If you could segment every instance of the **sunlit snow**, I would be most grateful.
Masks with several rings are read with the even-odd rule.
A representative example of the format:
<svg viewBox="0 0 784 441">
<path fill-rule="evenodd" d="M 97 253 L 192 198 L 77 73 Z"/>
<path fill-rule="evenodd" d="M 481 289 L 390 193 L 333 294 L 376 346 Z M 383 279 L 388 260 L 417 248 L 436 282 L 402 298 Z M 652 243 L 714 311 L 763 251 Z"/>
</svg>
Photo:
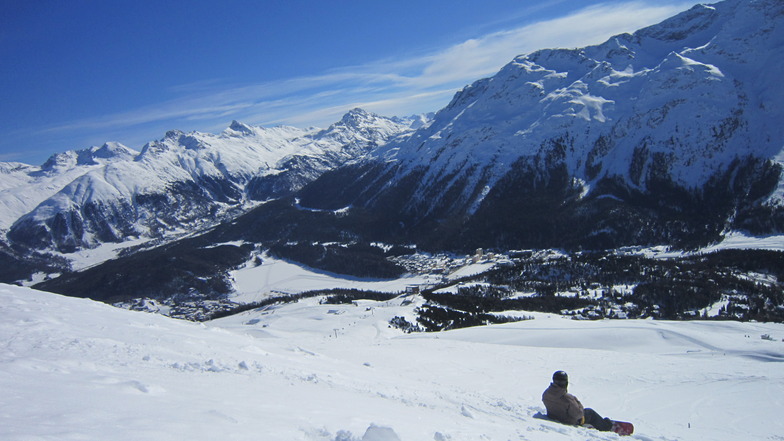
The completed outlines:
<svg viewBox="0 0 784 441">
<path fill-rule="evenodd" d="M 635 422 L 637 440 L 706 440 L 775 439 L 784 429 L 779 415 L 784 403 L 784 325 L 728 322 L 605 321 L 585 322 L 537 313 L 530 321 L 436 333 L 407 335 L 386 325 L 393 316 L 410 314 L 418 300 L 401 298 L 385 302 L 360 301 L 350 305 L 320 305 L 317 299 L 246 313 L 201 325 L 152 314 L 122 310 L 88 300 L 71 298 L 0 284 L 0 391 L 0 440 L 313 440 L 324 441 L 439 440 L 616 440 L 618 435 L 558 424 L 543 418 L 540 397 L 555 369 L 566 369 L 572 378 L 571 390 L 587 405 L 610 417 Z"/>
</svg>

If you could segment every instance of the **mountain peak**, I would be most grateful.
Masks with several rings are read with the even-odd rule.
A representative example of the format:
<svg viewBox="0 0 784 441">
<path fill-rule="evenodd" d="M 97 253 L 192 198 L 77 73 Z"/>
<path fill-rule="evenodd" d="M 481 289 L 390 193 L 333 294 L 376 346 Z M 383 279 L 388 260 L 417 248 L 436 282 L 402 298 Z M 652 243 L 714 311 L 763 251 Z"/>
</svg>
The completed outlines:
<svg viewBox="0 0 784 441">
<path fill-rule="evenodd" d="M 135 157 L 139 153 L 117 142 L 108 142 L 99 147 L 97 146 L 79 150 L 72 150 L 60 153 L 52 154 L 40 168 L 45 171 L 53 171 L 57 169 L 66 169 L 81 166 L 86 166 L 99 165 L 99 160 L 129 159 Z"/>
<path fill-rule="evenodd" d="M 135 157 L 139 153 L 118 142 L 106 142 L 100 147 L 95 147 L 92 149 L 92 157 L 97 158 L 108 159 L 124 157 Z"/>
<path fill-rule="evenodd" d="M 180 136 L 184 135 L 184 132 L 180 130 L 176 129 L 172 129 L 172 130 L 167 131 L 164 136 L 164 139 L 175 139 L 180 137 Z"/>
<path fill-rule="evenodd" d="M 684 41 L 687 46 L 694 46 L 698 45 L 697 41 L 704 40 L 706 35 L 713 36 L 717 31 L 712 28 L 722 14 L 714 6 L 699 4 L 683 12 L 659 23 L 637 31 L 635 35 L 641 37 L 666 42 Z M 735 9 L 738 3 L 731 0 L 720 4 L 729 9 Z"/>
<path fill-rule="evenodd" d="M 357 107 L 348 111 L 344 117 L 349 115 L 354 116 L 354 115 L 361 116 L 367 116 L 371 115 L 371 113 L 361 108 Z"/>
<path fill-rule="evenodd" d="M 234 119 L 228 128 L 228 130 L 238 133 L 236 134 L 249 135 L 254 133 L 254 128 L 244 123 L 242 123 Z"/>
<path fill-rule="evenodd" d="M 360 108 L 353 108 L 342 117 L 341 122 L 348 125 L 356 125 L 369 120 L 378 116 L 365 110 Z"/>
</svg>

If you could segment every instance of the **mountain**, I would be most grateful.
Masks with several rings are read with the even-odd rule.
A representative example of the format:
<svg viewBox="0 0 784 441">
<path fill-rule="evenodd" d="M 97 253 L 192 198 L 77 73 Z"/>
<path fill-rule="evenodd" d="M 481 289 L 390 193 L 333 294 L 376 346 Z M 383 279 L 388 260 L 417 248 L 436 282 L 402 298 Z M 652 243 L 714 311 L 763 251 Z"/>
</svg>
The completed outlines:
<svg viewBox="0 0 784 441">
<path fill-rule="evenodd" d="M 395 317 L 409 317 L 422 301 L 414 296 L 383 301 L 358 300 L 355 304 L 319 304 L 319 298 L 267 308 L 201 324 L 115 308 L 89 300 L 70 298 L 14 286 L 0 285 L 0 325 L 2 410 L 1 439 L 11 441 L 35 439 L 188 440 L 245 439 L 326 441 L 507 440 L 557 441 L 582 440 L 619 440 L 617 435 L 557 423 L 546 418 L 541 396 L 555 370 L 566 369 L 571 379 L 570 392 L 603 415 L 635 423 L 635 440 L 701 440 L 776 439 L 784 430 L 778 405 L 759 405 L 761 397 L 778 404 L 784 385 L 784 370 L 775 367 L 784 359 L 784 324 L 719 321 L 575 321 L 548 314 L 536 314 L 532 320 L 435 333 L 405 334 L 387 323 Z"/>
<path fill-rule="evenodd" d="M 63 239 L 80 238 L 81 242 L 54 241 L 61 250 L 177 230 L 190 234 L 157 247 L 127 250 L 102 264 L 81 264 L 76 270 L 40 268 L 36 288 L 115 303 L 153 300 L 169 307 L 188 304 L 187 318 L 231 304 L 238 285 L 231 275 L 239 268 L 256 267 L 268 257 L 298 262 L 318 270 L 361 278 L 390 279 L 423 271 L 401 264 L 400 256 L 447 252 L 464 254 L 482 248 L 500 251 L 559 248 L 574 258 L 556 269 L 549 263 L 518 262 L 523 274 L 494 275 L 492 281 L 476 281 L 488 288 L 483 296 L 516 295 L 510 286 L 548 298 L 557 292 L 574 299 L 594 282 L 612 292 L 621 284 L 635 287 L 633 298 L 622 295 L 598 302 L 633 302 L 639 315 L 658 310 L 657 317 L 687 317 L 724 298 L 738 316 L 779 317 L 781 300 L 775 283 L 749 282 L 757 272 L 778 281 L 781 271 L 781 241 L 784 218 L 782 167 L 784 139 L 784 88 L 776 76 L 782 67 L 784 3 L 769 0 L 729 1 L 697 6 L 657 25 L 586 48 L 542 50 L 516 58 L 493 77 L 480 80 L 457 93 L 450 104 L 427 120 L 381 118 L 355 109 L 327 130 L 263 129 L 234 123 L 221 135 L 169 133 L 164 140 L 149 144 L 132 162 L 135 172 L 108 182 L 106 171 L 128 165 L 122 161 L 97 168 L 83 185 L 76 179 L 60 197 L 79 215 L 74 225 L 107 225 L 110 234 L 64 228 Z M 679 255 L 667 264 L 613 258 L 615 252 L 657 247 L 699 251 L 726 238 L 767 236 L 775 251 L 694 258 Z M 9 231 L 10 262 L 22 255 L 19 244 L 43 248 L 69 219 L 52 210 L 53 217 L 26 215 Z M 147 176 L 141 184 L 177 182 L 150 196 L 136 190 L 132 216 L 72 196 L 102 194 L 134 181 L 133 176 Z M 263 166 L 248 164 L 247 157 L 271 158 Z M 546 280 L 524 278 L 541 273 Z M 82 220 L 95 211 L 101 216 Z"/>
<path fill-rule="evenodd" d="M 493 77 L 479 80 L 457 93 L 450 104 L 436 114 L 433 122 L 401 142 L 388 143 L 372 152 L 370 160 L 328 173 L 300 193 L 301 206 L 329 210 L 352 207 L 383 214 L 376 220 L 380 238 L 417 242 L 433 248 L 528 247 L 610 248 L 625 245 L 666 244 L 689 248 L 717 241 L 728 231 L 741 230 L 760 235 L 782 232 L 782 148 L 784 144 L 784 88 L 779 77 L 784 68 L 784 3 L 774 0 L 729 0 L 711 5 L 699 5 L 657 25 L 611 38 L 603 44 L 577 49 L 548 49 L 517 57 Z"/>
<path fill-rule="evenodd" d="M 699 5 L 657 25 L 611 38 L 603 44 L 577 49 L 546 49 L 517 57 L 493 77 L 479 80 L 456 94 L 451 103 L 428 121 L 389 119 L 354 110 L 328 129 L 309 131 L 286 127 L 262 129 L 235 122 L 220 135 L 171 131 L 162 140 L 150 143 L 132 159 L 108 161 L 109 154 L 94 155 L 72 152 L 48 162 L 43 168 L 71 173 L 55 194 L 41 193 L 23 205 L 7 197 L 2 203 L 15 209 L 4 220 L 11 245 L 68 252 L 105 243 L 201 229 L 235 217 L 259 202 L 299 193 L 292 209 L 340 210 L 353 226 L 324 226 L 344 236 L 396 243 L 415 243 L 430 249 L 470 250 L 478 247 L 521 248 L 610 248 L 628 245 L 667 245 L 690 249 L 719 241 L 730 230 L 757 235 L 779 234 L 784 226 L 782 164 L 784 90 L 777 74 L 783 70 L 782 3 L 774 0 L 729 0 L 711 5 Z M 32 175 L 46 173 L 7 165 L 15 174 L 9 181 L 29 183 Z"/>
<path fill-rule="evenodd" d="M 285 195 L 297 190 L 323 173 L 358 157 L 392 137 L 407 132 L 414 120 L 391 120 L 355 108 L 329 128 L 305 130 L 289 127 L 262 128 L 249 126 L 235 121 L 221 134 L 168 132 L 163 139 L 148 143 L 139 153 L 117 143 L 54 155 L 41 167 L 4 163 L 0 169 L 0 203 L 4 208 L 1 228 L 6 229 L 9 242 L 15 246 L 36 250 L 51 250 L 68 253 L 106 243 L 122 242 L 134 238 L 160 238 L 175 232 L 190 231 L 212 225 L 263 201 Z"/>
<path fill-rule="evenodd" d="M 88 172 L 118 161 L 130 160 L 139 153 L 117 143 L 107 143 L 102 146 L 82 150 L 59 153 L 52 156 L 40 167 L 19 163 L 0 162 L 0 231 L 7 231 L 18 218 L 31 211 L 43 201 L 53 196 L 61 189 L 75 179 Z"/>
</svg>

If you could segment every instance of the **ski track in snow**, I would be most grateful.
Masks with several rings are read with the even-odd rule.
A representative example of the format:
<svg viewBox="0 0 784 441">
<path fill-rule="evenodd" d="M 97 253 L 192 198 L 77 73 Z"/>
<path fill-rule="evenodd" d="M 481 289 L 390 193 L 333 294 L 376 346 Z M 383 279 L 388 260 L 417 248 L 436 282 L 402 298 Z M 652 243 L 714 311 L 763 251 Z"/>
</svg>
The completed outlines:
<svg viewBox="0 0 784 441">
<path fill-rule="evenodd" d="M 698 440 L 777 439 L 784 426 L 777 417 L 784 404 L 784 341 L 784 325 L 728 322 L 674 322 L 643 320 L 583 322 L 534 312 L 535 320 L 428 334 L 404 334 L 386 325 L 394 315 L 410 315 L 417 302 L 403 306 L 403 298 L 385 302 L 359 301 L 356 305 L 320 305 L 316 299 L 254 311 L 202 325 L 8 285 L 0 285 L 0 391 L 0 440 L 180 440 L 245 439 L 334 441 L 497 440 L 616 440 L 618 435 L 558 424 L 545 418 L 541 395 L 555 369 L 568 370 L 572 379 L 571 391 L 586 405 L 609 417 L 635 422 L 638 433 L 628 439 L 665 441 L 694 439 Z M 770 334 L 776 341 L 762 340 L 760 334 Z"/>
</svg>

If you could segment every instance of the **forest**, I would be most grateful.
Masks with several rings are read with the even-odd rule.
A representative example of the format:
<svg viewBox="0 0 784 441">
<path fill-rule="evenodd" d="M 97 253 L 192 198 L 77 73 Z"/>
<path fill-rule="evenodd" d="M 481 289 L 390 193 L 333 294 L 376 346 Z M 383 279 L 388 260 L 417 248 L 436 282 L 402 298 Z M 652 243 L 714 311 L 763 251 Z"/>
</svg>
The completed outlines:
<svg viewBox="0 0 784 441">
<path fill-rule="evenodd" d="M 690 319 L 701 318 L 784 322 L 784 288 L 781 281 L 784 274 L 784 252 L 756 250 L 726 250 L 713 253 L 663 259 L 609 252 L 592 252 L 524 259 L 512 265 L 450 282 L 447 286 L 456 287 L 458 292 L 444 293 L 445 285 L 424 291 L 422 295 L 429 301 L 440 306 L 476 314 L 515 310 L 558 313 L 584 319 L 621 318 Z M 708 309 L 717 309 L 708 315 Z"/>
</svg>

